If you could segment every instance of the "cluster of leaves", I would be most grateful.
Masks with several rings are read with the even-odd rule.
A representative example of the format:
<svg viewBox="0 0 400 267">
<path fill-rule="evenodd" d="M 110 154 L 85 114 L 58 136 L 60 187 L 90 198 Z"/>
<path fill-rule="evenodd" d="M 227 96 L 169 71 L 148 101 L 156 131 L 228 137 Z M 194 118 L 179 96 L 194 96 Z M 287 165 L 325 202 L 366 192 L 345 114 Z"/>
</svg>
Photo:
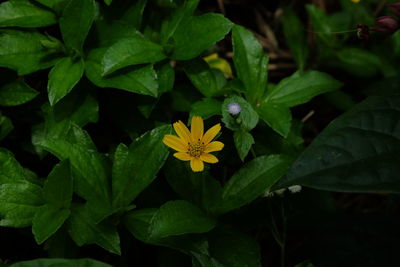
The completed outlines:
<svg viewBox="0 0 400 267">
<path fill-rule="evenodd" d="M 340 39 L 331 33 L 354 22 L 350 19 L 343 25 L 342 18 L 369 19 L 367 10 L 361 9 L 353 13 L 354 6 L 342 0 L 343 12 L 328 16 L 314 5 L 308 5 L 306 9 L 317 35 L 318 59 L 312 68 L 308 59 L 309 51 L 302 22 L 292 10 L 286 8 L 283 20 L 284 36 L 298 66 L 298 70 L 276 83 L 268 82 L 268 58 L 259 42 L 250 30 L 235 24 L 220 14 L 196 12 L 199 0 L 175 1 L 139 1 L 50 0 L 8 0 L 0 4 L 0 104 L 0 137 L 1 145 L 0 154 L 0 227 L 30 227 L 37 244 L 44 244 L 51 257 L 65 257 L 66 244 L 59 236 L 69 236 L 78 247 L 95 244 L 113 254 L 125 254 L 120 239 L 120 232 L 128 230 L 136 240 L 154 246 L 167 247 L 178 251 L 195 266 L 261 266 L 260 244 L 247 232 L 239 230 L 231 216 L 267 192 L 295 185 L 300 185 L 323 190 L 345 192 L 399 192 L 400 186 L 398 181 L 400 140 L 399 115 L 400 97 L 389 92 L 373 96 L 356 106 L 340 89 L 344 84 L 327 73 L 315 69 L 336 67 L 358 77 L 375 77 L 380 71 L 388 78 L 399 73 L 385 55 L 350 46 L 346 38 Z M 202 173 L 194 173 L 183 163 L 170 157 L 168 149 L 161 141 L 164 135 L 172 132 L 171 121 L 186 114 L 216 121 L 222 120 L 225 128 L 221 137 L 226 147 L 219 157 L 221 162 Z M 301 132 L 304 123 L 292 117 L 291 108 L 309 102 L 312 98 L 329 92 L 327 99 L 339 108 L 349 110 L 333 122 L 304 150 Z M 217 48 L 212 46 L 231 33 L 233 53 L 234 78 L 229 78 L 219 69 L 214 68 L 202 58 Z M 90 260 L 43 259 L 30 262 L 16 263 L 10 266 L 104 266 L 108 265 Z M 28 154 L 40 165 L 29 169 L 15 159 Z M 228 106 L 233 103 L 240 104 L 241 112 L 235 116 L 229 113 Z M 29 141 L 13 133 L 29 127 Z M 395 33 L 390 43 L 399 51 L 400 35 Z M 60 161 L 50 166 L 48 175 L 43 172 L 56 157 Z M 14 113 L 18 109 L 29 118 L 24 120 Z M 305 262 L 298 266 L 311 266 Z M 345 108 L 340 103 L 349 103 Z"/>
</svg>

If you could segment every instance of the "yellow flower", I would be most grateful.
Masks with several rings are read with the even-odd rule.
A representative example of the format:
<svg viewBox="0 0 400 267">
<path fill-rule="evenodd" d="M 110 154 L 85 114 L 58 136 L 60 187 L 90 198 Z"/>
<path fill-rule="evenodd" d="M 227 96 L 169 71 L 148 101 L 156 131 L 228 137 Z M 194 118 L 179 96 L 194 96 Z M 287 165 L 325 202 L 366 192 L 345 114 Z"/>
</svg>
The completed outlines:
<svg viewBox="0 0 400 267">
<path fill-rule="evenodd" d="M 362 0 L 350 0 L 354 3 L 358 3 Z"/>
<path fill-rule="evenodd" d="M 217 53 L 214 53 L 210 55 L 202 58 L 208 63 L 211 68 L 218 69 L 222 72 L 226 78 L 233 78 L 232 70 L 228 61 L 224 59 L 219 57 Z"/>
<path fill-rule="evenodd" d="M 183 161 L 190 161 L 191 169 L 195 172 L 200 172 L 204 170 L 204 162 L 211 163 L 217 163 L 218 159 L 209 152 L 219 151 L 223 149 L 224 145 L 222 142 L 212 140 L 219 132 L 221 128 L 220 124 L 217 124 L 212 127 L 204 134 L 204 128 L 203 119 L 198 116 L 192 116 L 191 132 L 182 121 L 175 122 L 173 125 L 175 131 L 179 137 L 169 134 L 165 135 L 162 142 L 169 147 L 179 152 L 172 154 L 177 158 Z"/>
</svg>

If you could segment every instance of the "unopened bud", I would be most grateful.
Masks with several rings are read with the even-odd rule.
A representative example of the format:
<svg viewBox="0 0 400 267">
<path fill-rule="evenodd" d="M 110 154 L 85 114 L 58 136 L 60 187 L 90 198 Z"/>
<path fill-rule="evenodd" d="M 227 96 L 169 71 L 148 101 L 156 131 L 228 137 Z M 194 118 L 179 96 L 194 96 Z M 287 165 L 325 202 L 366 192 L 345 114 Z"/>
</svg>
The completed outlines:
<svg viewBox="0 0 400 267">
<path fill-rule="evenodd" d="M 380 16 L 382 17 L 378 17 L 375 22 L 376 27 L 372 29 L 372 30 L 388 34 L 391 34 L 398 30 L 399 26 L 398 21 L 394 18 L 390 16 Z"/>
<path fill-rule="evenodd" d="M 388 8 L 390 8 L 391 13 L 399 17 L 400 17 L 400 2 L 396 2 L 391 4 L 390 5 L 389 3 Z"/>
</svg>

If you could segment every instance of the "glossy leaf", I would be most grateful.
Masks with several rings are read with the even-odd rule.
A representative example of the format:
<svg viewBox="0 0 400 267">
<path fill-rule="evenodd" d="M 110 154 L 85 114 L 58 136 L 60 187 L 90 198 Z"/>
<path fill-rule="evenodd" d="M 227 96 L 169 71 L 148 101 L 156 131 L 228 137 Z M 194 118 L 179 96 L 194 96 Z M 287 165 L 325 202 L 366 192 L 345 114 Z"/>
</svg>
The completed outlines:
<svg viewBox="0 0 400 267">
<path fill-rule="evenodd" d="M 234 133 L 234 140 L 235 146 L 238 152 L 239 156 L 242 161 L 245 159 L 251 148 L 251 147 L 255 142 L 253 137 L 250 133 L 245 131 L 240 130 L 235 132 Z"/>
<path fill-rule="evenodd" d="M 96 9 L 95 0 L 70 0 L 63 11 L 61 18 L 59 23 L 61 32 L 65 45 L 77 53 L 82 53 L 83 45 L 91 27 L 95 16 Z"/>
<path fill-rule="evenodd" d="M 59 14 L 60 14 L 67 4 L 68 4 L 69 0 L 34 0 L 37 2 L 53 10 Z"/>
<path fill-rule="evenodd" d="M 197 16 L 193 16 L 184 21 L 184 23 L 180 23 L 173 36 L 175 48 L 171 57 L 176 60 L 186 60 L 194 58 L 198 56 L 206 49 L 215 43 L 223 39 L 225 35 L 229 33 L 233 25 L 228 19 L 219 14 L 210 13 Z"/>
<path fill-rule="evenodd" d="M 70 214 L 70 210 L 65 208 L 59 208 L 55 206 L 46 204 L 42 206 L 38 209 L 34 218 L 32 222 L 32 232 L 34 236 L 37 243 L 40 244 L 47 240 L 51 236 L 58 230 L 69 216 Z"/>
<path fill-rule="evenodd" d="M 43 44 L 50 43 L 54 44 L 55 40 L 34 31 L 21 31 L 8 29 L 0 30 L 0 66 L 12 69 L 18 72 L 19 75 L 25 75 L 43 69 L 51 67 L 57 61 L 57 57 L 58 50 L 46 48 Z"/>
<path fill-rule="evenodd" d="M 59 60 L 52 69 L 49 74 L 48 89 L 48 97 L 51 105 L 55 104 L 72 90 L 73 87 L 78 83 L 82 76 L 84 71 L 84 64 L 82 60 L 74 62 L 71 58 L 67 57 Z"/>
<path fill-rule="evenodd" d="M 225 124 L 226 127 L 234 131 L 241 129 L 246 131 L 250 131 L 252 129 L 257 125 L 259 118 L 258 114 L 254 110 L 252 106 L 245 100 L 241 97 L 237 96 L 232 96 L 225 99 L 222 105 L 222 113 L 223 117 L 222 120 Z M 229 113 L 229 105 L 235 103 L 240 106 L 240 113 L 235 115 Z"/>
<path fill-rule="evenodd" d="M 289 108 L 285 106 L 277 104 L 272 104 L 267 101 L 261 103 L 261 105 L 257 108 L 257 112 L 261 119 L 269 125 L 273 130 L 281 135 L 286 138 L 289 134 L 292 122 L 292 117 L 291 112 Z"/>
<path fill-rule="evenodd" d="M 321 133 L 295 162 L 288 172 L 286 177 L 280 181 L 276 187 L 285 187 L 289 185 L 298 184 L 325 190 L 351 192 L 400 192 L 400 184 L 397 177 L 400 172 L 399 160 L 400 138 L 399 117 L 400 97 L 396 95 L 388 97 L 380 96 L 369 98 L 335 120 Z"/>
<path fill-rule="evenodd" d="M 219 101 L 212 98 L 203 98 L 202 100 L 195 103 L 191 105 L 191 111 L 190 115 L 191 117 L 195 115 L 200 116 L 205 120 L 213 116 L 217 115 L 221 115 L 221 109 L 222 103 Z"/>
<path fill-rule="evenodd" d="M 96 85 L 103 88 L 110 87 L 137 93 L 156 97 L 158 94 L 157 74 L 154 70 L 152 65 L 136 67 L 130 67 L 116 72 L 111 75 L 104 77 L 101 74 L 101 66 L 100 61 L 104 54 L 105 48 L 92 50 L 89 54 L 87 60 L 85 63 L 85 69 L 87 77 Z"/>
<path fill-rule="evenodd" d="M 225 212 L 239 208 L 251 202 L 268 190 L 275 182 L 285 174 L 292 161 L 289 157 L 282 155 L 271 155 L 269 156 L 264 156 L 258 157 L 247 163 L 238 171 L 234 174 L 223 188 L 222 201 L 222 205 L 221 209 Z"/>
<path fill-rule="evenodd" d="M 217 96 L 222 94 L 222 89 L 225 85 L 227 81 L 226 80 L 223 73 L 219 70 L 213 69 L 203 60 L 199 59 L 200 60 L 193 60 L 185 63 L 184 68 L 186 75 L 188 76 L 192 83 L 204 96 L 209 97 Z"/>
<path fill-rule="evenodd" d="M 46 203 L 52 206 L 59 208 L 69 208 L 72 200 L 73 188 L 73 184 L 70 164 L 68 160 L 60 163 L 55 166 L 52 171 L 49 175 L 44 185 L 44 199 Z"/>
<path fill-rule="evenodd" d="M 234 53 L 233 60 L 238 77 L 243 83 L 246 89 L 246 98 L 250 103 L 254 104 L 263 96 L 267 82 L 267 68 L 269 59 L 265 54 L 261 45 L 252 32 L 240 26 L 236 25 L 232 29 L 233 52 Z"/>
<path fill-rule="evenodd" d="M 102 75 L 104 76 L 109 74 L 117 70 L 127 66 L 134 65 L 150 63 L 154 63 L 162 60 L 166 58 L 166 55 L 164 54 L 163 47 L 149 40 L 144 37 L 138 34 L 129 38 L 125 38 L 118 41 L 107 49 L 102 60 Z"/>
<path fill-rule="evenodd" d="M 48 26 L 55 24 L 57 21 L 56 17 L 54 13 L 48 10 L 41 8 L 38 6 L 27 0 L 10 0 L 0 4 L 0 27 L 21 27 L 32 28 Z"/>
<path fill-rule="evenodd" d="M 14 157 L 12 153 L 5 149 L 1 148 L 0 149 L 0 185 L 3 184 L 22 183 L 29 179 L 28 178 L 25 170 L 17 161 Z"/>
<path fill-rule="evenodd" d="M 88 244 L 96 244 L 100 246 L 110 252 L 119 255 L 121 254 L 119 236 L 115 226 L 112 225 L 105 222 L 101 223 L 96 223 L 91 217 L 85 206 L 80 206 L 76 205 L 78 206 L 73 207 L 71 215 L 69 221 L 69 231 L 70 235 L 79 247 L 80 246 Z"/>
<path fill-rule="evenodd" d="M 170 201 L 161 206 L 152 218 L 150 228 L 150 238 L 163 238 L 171 236 L 181 235 L 191 233 L 202 233 L 210 231 L 215 226 L 216 222 L 212 219 L 208 217 L 198 208 L 189 202 L 181 200 L 174 201 Z"/>
<path fill-rule="evenodd" d="M 20 80 L 17 80 L 10 83 L 4 85 L 0 87 L 0 105 L 5 106 L 15 106 L 23 104 L 30 101 L 34 98 L 40 93 L 29 86 L 24 82 Z"/>
<path fill-rule="evenodd" d="M 65 259 L 51 258 L 47 258 L 45 259 L 38 259 L 27 261 L 23 261 L 12 264 L 10 267 L 55 267 L 59 266 L 68 267 L 110 267 L 112 266 L 105 263 L 91 259 Z"/>
<path fill-rule="evenodd" d="M 15 181 L 11 183 L 4 183 L 0 184 L 0 226 L 17 227 L 25 227 L 31 225 L 34 215 L 43 203 L 42 190 L 39 186 L 26 181 Z"/>
<path fill-rule="evenodd" d="M 146 133 L 134 141 L 128 149 L 123 145 L 119 146 L 115 153 L 113 169 L 112 173 L 113 203 L 114 207 L 123 207 L 129 205 L 138 194 L 143 190 L 156 178 L 156 174 L 162 166 L 168 154 L 168 148 L 162 143 L 162 139 L 166 134 L 171 133 L 171 126 L 165 125 L 154 129 Z"/>
<path fill-rule="evenodd" d="M 342 83 L 333 78 L 329 75 L 325 73 L 316 71 L 311 71 L 303 72 L 297 71 L 292 75 L 284 79 L 275 86 L 272 90 L 268 92 L 267 96 L 264 100 L 264 102 L 290 107 L 305 103 L 307 102 L 317 95 L 331 91 L 336 90 L 342 86 Z"/>
<path fill-rule="evenodd" d="M 157 74 L 159 86 L 159 90 L 158 88 L 159 94 L 160 94 L 171 91 L 174 85 L 175 79 L 175 72 L 174 68 L 172 68 L 169 62 L 168 62 L 164 64 L 158 69 L 157 70 Z"/>
</svg>

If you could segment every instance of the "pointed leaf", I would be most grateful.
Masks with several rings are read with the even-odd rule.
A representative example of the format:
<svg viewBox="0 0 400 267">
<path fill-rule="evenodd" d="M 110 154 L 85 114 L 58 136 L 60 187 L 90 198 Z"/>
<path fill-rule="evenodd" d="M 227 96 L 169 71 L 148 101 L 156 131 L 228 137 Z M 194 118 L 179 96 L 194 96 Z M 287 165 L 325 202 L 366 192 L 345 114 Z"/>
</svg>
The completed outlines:
<svg viewBox="0 0 400 267">
<path fill-rule="evenodd" d="M 39 93 L 39 92 L 35 90 L 22 81 L 21 80 L 17 80 L 10 83 L 6 84 L 1 87 L 0 88 L 0 105 L 5 106 L 14 106 L 23 104 L 30 101 L 31 100 L 36 97 Z"/>
<path fill-rule="evenodd" d="M 254 140 L 253 136 L 248 132 L 240 130 L 235 132 L 234 133 L 234 140 L 235 146 L 238 152 L 240 158 L 243 162 L 249 152 L 251 148 L 251 146 L 255 143 Z"/>
<path fill-rule="evenodd" d="M 112 266 L 105 263 L 91 259 L 63 259 L 51 258 L 47 258 L 45 259 L 39 259 L 27 261 L 23 261 L 12 264 L 10 267 L 54 267 L 58 266 L 69 267 L 110 267 Z"/>
<path fill-rule="evenodd" d="M 292 115 L 290 109 L 287 107 L 282 105 L 269 103 L 268 101 L 266 102 L 262 102 L 260 106 L 257 108 L 257 112 L 261 119 L 269 125 L 274 131 L 278 133 L 285 138 L 287 137 L 290 131 L 291 126 L 292 122 Z"/>
</svg>

